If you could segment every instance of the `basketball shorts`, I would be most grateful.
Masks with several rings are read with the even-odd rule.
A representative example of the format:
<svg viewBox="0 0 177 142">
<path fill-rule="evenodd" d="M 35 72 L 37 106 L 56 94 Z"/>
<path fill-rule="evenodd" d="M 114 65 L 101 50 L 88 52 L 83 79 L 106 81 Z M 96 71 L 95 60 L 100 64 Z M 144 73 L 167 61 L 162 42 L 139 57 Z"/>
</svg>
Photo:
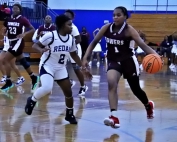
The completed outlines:
<svg viewBox="0 0 177 142">
<path fill-rule="evenodd" d="M 102 50 L 100 43 L 97 43 L 97 44 L 93 50 L 93 52 L 101 52 Z"/>
<path fill-rule="evenodd" d="M 3 51 L 6 52 L 8 51 L 9 47 L 9 45 L 4 44 L 4 46 Z"/>
<path fill-rule="evenodd" d="M 9 41 L 10 45 L 10 48 L 9 46 L 8 52 L 9 52 L 15 57 L 16 57 L 22 54 L 23 53 L 24 45 L 25 47 L 24 42 L 24 40 L 22 39 L 19 39 L 15 40 L 9 40 L 10 42 Z"/>
<path fill-rule="evenodd" d="M 82 50 L 80 44 L 77 44 L 77 53 L 81 60 L 82 54 Z M 70 60 L 72 64 L 75 64 L 76 63 L 72 58 L 70 55 Z"/>
<path fill-rule="evenodd" d="M 4 36 L 4 46 L 3 51 L 7 52 L 9 48 L 9 42 L 8 37 Z"/>
<path fill-rule="evenodd" d="M 59 69 L 59 68 L 56 69 L 50 66 L 46 65 L 39 65 L 39 73 L 41 77 L 43 74 L 47 74 L 51 75 L 54 79 L 56 81 L 63 80 L 69 78 L 69 77 L 66 67 L 63 67 Z"/>
<path fill-rule="evenodd" d="M 107 71 L 111 70 L 115 70 L 117 71 L 126 79 L 133 76 L 138 76 L 140 75 L 139 64 L 135 55 L 131 56 L 133 57 L 129 57 L 129 58 L 122 61 L 121 62 L 111 61 L 108 60 L 108 67 Z"/>
</svg>

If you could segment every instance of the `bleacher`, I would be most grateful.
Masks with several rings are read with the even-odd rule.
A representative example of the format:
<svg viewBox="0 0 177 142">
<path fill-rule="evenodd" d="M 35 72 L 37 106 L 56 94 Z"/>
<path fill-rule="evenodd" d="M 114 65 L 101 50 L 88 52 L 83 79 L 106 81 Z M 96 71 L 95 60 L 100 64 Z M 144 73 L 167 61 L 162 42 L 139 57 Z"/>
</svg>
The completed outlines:
<svg viewBox="0 0 177 142">
<path fill-rule="evenodd" d="M 128 19 L 128 23 L 132 25 L 136 30 L 139 30 L 144 31 L 142 32 L 146 34 L 147 41 L 150 42 L 157 43 L 161 43 L 163 40 L 165 35 L 170 35 L 174 32 L 177 31 L 177 15 L 173 14 L 132 14 L 130 19 Z M 164 63 L 167 64 L 167 58 L 164 58 Z M 138 58 L 138 59 L 140 62 L 142 61 Z"/>
<path fill-rule="evenodd" d="M 148 41 L 156 43 L 159 43 L 163 41 L 165 35 L 170 35 L 175 31 L 177 31 L 177 15 L 175 14 L 132 14 L 130 19 L 128 19 L 128 23 L 130 23 L 135 29 L 140 30 L 141 30 L 146 34 L 147 38 Z"/>
</svg>

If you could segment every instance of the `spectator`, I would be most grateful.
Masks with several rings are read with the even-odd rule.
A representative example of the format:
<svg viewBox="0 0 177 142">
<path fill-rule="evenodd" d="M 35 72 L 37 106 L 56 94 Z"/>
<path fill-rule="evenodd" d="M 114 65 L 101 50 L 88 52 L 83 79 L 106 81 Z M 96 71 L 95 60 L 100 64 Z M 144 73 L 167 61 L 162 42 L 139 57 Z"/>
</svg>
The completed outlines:
<svg viewBox="0 0 177 142">
<path fill-rule="evenodd" d="M 89 44 L 89 40 L 90 36 L 85 27 L 83 27 L 82 30 L 81 34 L 80 32 L 81 38 L 81 42 L 82 54 L 82 58 L 84 56 L 86 51 Z"/>
<path fill-rule="evenodd" d="M 171 41 L 170 43 L 168 36 L 165 36 L 164 39 L 160 45 L 160 54 L 164 56 L 165 52 L 167 57 L 169 60 L 171 51 L 172 43 Z"/>
</svg>

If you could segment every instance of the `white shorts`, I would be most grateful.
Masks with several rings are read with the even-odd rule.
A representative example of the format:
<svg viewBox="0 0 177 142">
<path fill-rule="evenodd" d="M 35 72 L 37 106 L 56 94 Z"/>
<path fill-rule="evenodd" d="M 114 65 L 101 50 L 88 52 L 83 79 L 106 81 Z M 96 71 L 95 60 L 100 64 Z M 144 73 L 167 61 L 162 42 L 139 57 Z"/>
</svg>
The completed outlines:
<svg viewBox="0 0 177 142">
<path fill-rule="evenodd" d="M 10 46 L 9 44 L 9 40 L 5 35 L 4 37 L 4 46 L 3 51 L 7 52 Z"/>
<path fill-rule="evenodd" d="M 100 43 L 97 43 L 97 44 L 93 50 L 93 52 L 101 52 L 102 50 Z"/>
<path fill-rule="evenodd" d="M 80 44 L 77 44 L 77 53 L 81 60 L 82 54 L 82 50 Z M 71 63 L 76 63 L 72 58 L 70 55 L 70 59 Z"/>
<path fill-rule="evenodd" d="M 67 79 L 69 77 L 68 72 L 66 68 L 67 67 L 62 67 L 59 69 L 60 68 L 54 69 L 56 68 L 46 65 L 39 65 L 39 73 L 41 77 L 43 74 L 47 74 L 51 75 L 54 79 L 55 80 L 60 80 Z"/>
</svg>

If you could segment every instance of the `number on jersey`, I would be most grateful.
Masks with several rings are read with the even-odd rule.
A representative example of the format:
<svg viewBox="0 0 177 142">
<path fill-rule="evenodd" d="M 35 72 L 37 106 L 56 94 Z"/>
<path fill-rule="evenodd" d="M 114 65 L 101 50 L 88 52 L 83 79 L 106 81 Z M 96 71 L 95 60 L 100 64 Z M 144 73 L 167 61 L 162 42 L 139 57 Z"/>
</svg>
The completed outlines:
<svg viewBox="0 0 177 142">
<path fill-rule="evenodd" d="M 113 47 L 115 48 L 115 53 L 118 53 L 119 51 L 117 47 Z"/>
<path fill-rule="evenodd" d="M 65 57 L 66 55 L 65 54 L 61 54 L 60 57 L 59 62 L 57 63 L 62 64 L 66 63 L 65 62 Z"/>
<path fill-rule="evenodd" d="M 14 36 L 17 32 L 17 28 L 15 27 L 9 27 L 9 32 L 10 34 L 14 34 Z"/>
</svg>

